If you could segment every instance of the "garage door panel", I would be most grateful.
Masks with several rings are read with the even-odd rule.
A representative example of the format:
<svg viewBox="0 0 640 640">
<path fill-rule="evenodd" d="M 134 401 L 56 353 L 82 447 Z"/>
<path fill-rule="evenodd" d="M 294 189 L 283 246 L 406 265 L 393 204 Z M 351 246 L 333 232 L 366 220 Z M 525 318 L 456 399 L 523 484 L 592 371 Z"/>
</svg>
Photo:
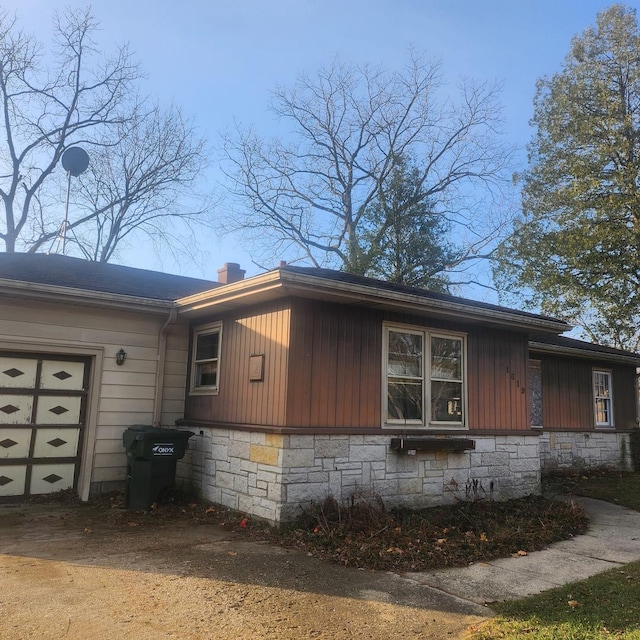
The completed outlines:
<svg viewBox="0 0 640 640">
<path fill-rule="evenodd" d="M 81 397 L 77 396 L 39 396 L 36 416 L 36 424 L 48 425 L 59 424 L 80 424 Z"/>
<path fill-rule="evenodd" d="M 63 429 L 62 427 L 55 429 L 39 429 L 36 433 L 33 456 L 37 458 L 54 457 L 75 457 L 77 453 L 80 433 L 80 429 L 76 428 Z"/>
<path fill-rule="evenodd" d="M 27 469 L 25 465 L 0 465 L 0 497 L 23 495 L 25 491 L 26 473 Z"/>
<path fill-rule="evenodd" d="M 66 489 L 72 488 L 74 484 L 75 464 L 71 463 L 59 463 L 55 464 L 33 464 L 31 471 L 30 494 L 45 494 L 52 493 Z"/>
<path fill-rule="evenodd" d="M 37 372 L 37 360 L 32 360 L 12 357 L 0 356 L 0 388 L 14 388 L 31 389 L 35 388 Z"/>
<path fill-rule="evenodd" d="M 32 416 L 34 400 L 33 395 L 22 395 L 0 394 L 0 425 L 7 424 L 11 425 L 20 424 L 30 424 L 32 420 Z"/>
<path fill-rule="evenodd" d="M 88 358 L 56 357 L 49 354 L 22 354 L 4 351 L 0 356 L 0 499 L 6 501 L 15 497 L 51 493 L 75 487 L 80 464 L 86 411 Z"/>
<path fill-rule="evenodd" d="M 0 429 L 0 430 L 0 459 L 20 458 L 24 458 L 28 456 L 30 448 L 32 429 Z"/>
<path fill-rule="evenodd" d="M 49 361 L 42 361 L 42 369 L 39 388 L 50 390 L 82 390 L 84 385 L 84 375 L 85 367 L 83 362 L 74 362 L 53 360 Z"/>
</svg>

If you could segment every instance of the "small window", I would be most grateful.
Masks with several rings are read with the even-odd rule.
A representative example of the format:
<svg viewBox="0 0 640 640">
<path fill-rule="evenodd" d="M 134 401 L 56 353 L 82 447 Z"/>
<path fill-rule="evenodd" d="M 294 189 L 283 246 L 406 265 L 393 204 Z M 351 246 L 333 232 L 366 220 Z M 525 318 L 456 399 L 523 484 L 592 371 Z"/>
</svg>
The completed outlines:
<svg viewBox="0 0 640 640">
<path fill-rule="evenodd" d="M 611 372 L 594 370 L 593 373 L 593 379 L 595 419 L 596 426 L 613 426 L 612 399 L 612 377 Z"/>
<path fill-rule="evenodd" d="M 214 324 L 194 330 L 192 361 L 191 391 L 218 392 L 219 376 L 219 360 L 221 336 L 221 324 Z"/>
</svg>

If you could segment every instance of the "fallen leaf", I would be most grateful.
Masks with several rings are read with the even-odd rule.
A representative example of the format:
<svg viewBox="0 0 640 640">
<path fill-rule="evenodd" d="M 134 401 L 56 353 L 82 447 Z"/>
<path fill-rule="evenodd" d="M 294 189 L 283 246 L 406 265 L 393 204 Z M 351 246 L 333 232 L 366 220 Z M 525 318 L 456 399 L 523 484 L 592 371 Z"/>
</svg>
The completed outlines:
<svg viewBox="0 0 640 640">
<path fill-rule="evenodd" d="M 480 541 L 485 542 L 489 541 L 488 540 L 486 533 L 482 532 L 480 535 Z"/>
<path fill-rule="evenodd" d="M 131 527 L 135 527 L 139 526 L 139 523 L 129 521 L 127 524 Z"/>
<path fill-rule="evenodd" d="M 237 556 L 237 552 L 232 551 L 228 551 L 227 554 L 230 556 Z"/>
<path fill-rule="evenodd" d="M 523 550 L 519 550 L 517 553 L 517 556 L 527 556 L 528 554 L 527 552 Z"/>
<path fill-rule="evenodd" d="M 570 600 L 569 599 L 568 604 L 570 607 L 575 609 L 576 608 L 579 606 L 579 602 L 576 600 Z"/>
<path fill-rule="evenodd" d="M 84 528 L 84 533 L 87 534 L 91 534 L 95 531 L 93 529 L 89 528 Z"/>
</svg>

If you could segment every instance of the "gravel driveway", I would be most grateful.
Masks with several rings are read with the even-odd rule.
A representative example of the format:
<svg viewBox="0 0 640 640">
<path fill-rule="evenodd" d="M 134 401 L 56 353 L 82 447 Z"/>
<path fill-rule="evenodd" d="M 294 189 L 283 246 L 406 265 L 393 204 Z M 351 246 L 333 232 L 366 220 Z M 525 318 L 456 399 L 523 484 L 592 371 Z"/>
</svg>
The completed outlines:
<svg viewBox="0 0 640 640">
<path fill-rule="evenodd" d="M 45 504 L 0 508 L 0 639 L 166 639 L 283 639 L 320 638 L 332 639 L 459 638 L 469 626 L 482 621 L 491 611 L 393 574 L 357 570 L 331 565 L 300 552 L 249 540 L 239 532 L 212 525 L 179 521 L 138 524 L 124 520 L 114 524 L 90 511 L 67 506 Z"/>
</svg>

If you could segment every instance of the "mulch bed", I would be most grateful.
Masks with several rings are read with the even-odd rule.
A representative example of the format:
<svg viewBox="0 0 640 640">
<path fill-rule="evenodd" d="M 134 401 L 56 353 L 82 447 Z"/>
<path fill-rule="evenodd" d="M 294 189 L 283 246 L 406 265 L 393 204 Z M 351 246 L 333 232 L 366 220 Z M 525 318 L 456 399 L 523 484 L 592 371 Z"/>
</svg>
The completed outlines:
<svg viewBox="0 0 640 640">
<path fill-rule="evenodd" d="M 502 502 L 484 501 L 461 501 L 451 505 L 421 510 L 386 510 L 378 496 L 358 496 L 342 503 L 329 499 L 306 510 L 297 522 L 276 528 L 224 507 L 179 496 L 171 503 L 154 505 L 149 511 L 130 512 L 124 508 L 124 494 L 115 492 L 84 504 L 69 491 L 56 495 L 37 498 L 33 502 L 56 502 L 86 510 L 94 521 L 125 527 L 160 526 L 180 520 L 196 525 L 219 525 L 251 539 L 262 540 L 301 551 L 346 566 L 368 569 L 400 571 L 420 571 L 465 565 L 511 555 L 522 555 L 545 548 L 550 544 L 585 532 L 588 524 L 584 509 L 575 503 L 555 501 L 534 496 Z"/>
</svg>

